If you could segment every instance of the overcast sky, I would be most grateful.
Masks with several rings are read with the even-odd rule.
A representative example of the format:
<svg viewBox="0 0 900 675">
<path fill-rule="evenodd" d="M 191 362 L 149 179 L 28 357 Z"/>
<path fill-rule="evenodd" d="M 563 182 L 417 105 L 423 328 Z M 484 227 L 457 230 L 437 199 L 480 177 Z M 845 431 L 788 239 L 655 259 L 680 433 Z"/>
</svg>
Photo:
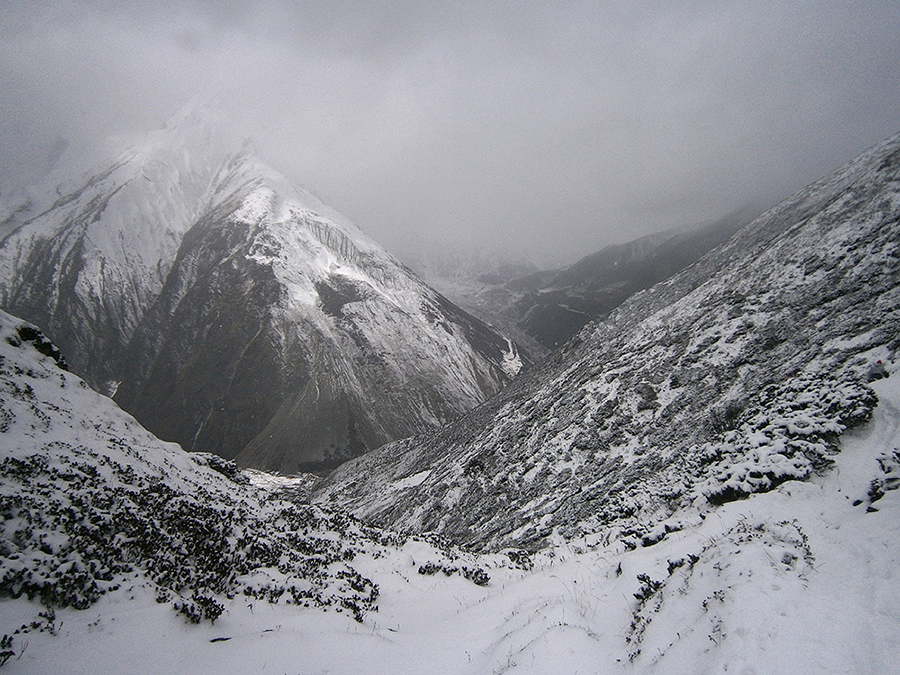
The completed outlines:
<svg viewBox="0 0 900 675">
<path fill-rule="evenodd" d="M 159 127 L 189 100 L 220 96 L 244 136 L 252 137 L 264 159 L 347 216 L 387 248 L 403 257 L 423 239 L 450 237 L 509 243 L 545 265 L 570 262 L 603 246 L 662 229 L 711 219 L 753 201 L 775 202 L 900 129 L 900 1 L 642 1 L 490 2 L 352 1 L 276 2 L 87 0 L 78 2 L 0 0 L 0 186 L 8 202 L 11 184 L 39 177 L 63 148 L 96 148 Z"/>
</svg>

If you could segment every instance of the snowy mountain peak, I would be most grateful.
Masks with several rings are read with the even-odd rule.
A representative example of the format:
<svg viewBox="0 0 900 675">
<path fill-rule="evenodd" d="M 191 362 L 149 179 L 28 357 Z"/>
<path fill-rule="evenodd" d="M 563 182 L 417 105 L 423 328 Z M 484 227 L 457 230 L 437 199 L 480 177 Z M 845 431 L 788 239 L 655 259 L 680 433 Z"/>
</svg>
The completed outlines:
<svg viewBox="0 0 900 675">
<path fill-rule="evenodd" d="M 101 389 L 117 379 L 114 366 L 149 306 L 162 287 L 183 236 L 209 202 L 213 182 L 225 153 L 212 139 L 212 133 L 206 124 L 174 126 L 150 134 L 143 142 L 120 155 L 115 162 L 56 199 L 50 208 L 39 213 L 19 213 L 15 222 L 10 222 L 0 238 L 0 306 L 37 321 L 72 353 L 73 366 Z"/>
<path fill-rule="evenodd" d="M 219 127 L 215 109 L 187 109 L 40 214 L 17 215 L 0 233 L 0 306 L 37 323 L 69 354 L 72 368 L 100 390 L 110 393 L 154 432 L 189 449 L 215 452 L 263 467 L 282 470 L 330 466 L 388 441 L 437 426 L 477 405 L 506 383 L 519 365 L 503 336 L 442 298 L 351 223 L 233 141 Z"/>
</svg>

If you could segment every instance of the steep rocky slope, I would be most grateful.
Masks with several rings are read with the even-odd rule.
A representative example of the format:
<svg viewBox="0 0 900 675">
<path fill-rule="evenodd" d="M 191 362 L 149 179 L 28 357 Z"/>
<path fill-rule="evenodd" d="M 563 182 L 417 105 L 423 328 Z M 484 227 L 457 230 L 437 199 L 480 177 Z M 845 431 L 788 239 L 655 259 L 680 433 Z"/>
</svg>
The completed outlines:
<svg viewBox="0 0 900 675">
<path fill-rule="evenodd" d="M 182 238 L 208 202 L 211 182 L 225 155 L 221 150 L 222 142 L 205 114 L 183 114 L 174 118 L 166 128 L 153 133 L 102 170 L 59 187 L 47 187 L 49 206 L 37 201 L 7 215 L 0 226 L 0 307 L 37 323 L 64 347 L 73 368 L 101 391 L 113 391 L 123 355 L 144 314 L 161 290 Z"/>
<path fill-rule="evenodd" d="M 538 277 L 536 285 L 526 278 L 516 284 L 523 294 L 510 309 L 523 318 L 519 322 L 520 329 L 549 349 L 554 349 L 568 340 L 590 321 L 605 317 L 628 297 L 672 276 L 695 262 L 753 219 L 749 211 L 738 211 L 712 223 L 691 229 L 670 231 L 642 238 L 625 244 L 608 247 L 584 258 L 569 267 L 557 272 L 549 279 Z"/>
<path fill-rule="evenodd" d="M 503 336 L 442 298 L 350 223 L 245 151 L 235 152 L 218 137 L 208 116 L 186 113 L 41 213 L 10 216 L 0 232 L 0 306 L 44 326 L 69 356 L 71 368 L 97 388 L 111 394 L 153 432 L 188 449 L 214 452 L 258 467 L 285 471 L 327 468 L 386 442 L 440 426 L 482 402 L 506 383 L 522 365 L 516 347 Z"/>
<path fill-rule="evenodd" d="M 247 156 L 238 156 L 225 166 L 218 179 L 215 206 L 200 216 L 185 236 L 165 285 L 131 342 L 116 400 L 162 437 L 180 442 L 187 449 L 204 449 L 261 468 L 290 471 L 328 466 L 397 438 L 439 426 L 473 407 L 504 384 L 519 368 L 515 346 L 481 322 L 459 310 L 411 274 L 353 226 L 306 194 L 291 188 L 282 177 Z"/>
<path fill-rule="evenodd" d="M 320 502 L 345 506 L 368 520 L 411 530 L 437 530 L 478 548 L 509 544 L 541 546 L 554 531 L 570 536 L 588 531 L 652 542 L 681 527 L 689 511 L 771 489 L 787 479 L 805 479 L 829 467 L 843 431 L 867 419 L 877 401 L 865 382 L 871 363 L 893 359 L 900 344 L 900 140 L 896 135 L 764 214 L 724 244 L 675 277 L 633 297 L 603 321 L 589 324 L 575 339 L 485 405 L 436 433 L 391 444 L 339 468 L 315 497 Z"/>
</svg>

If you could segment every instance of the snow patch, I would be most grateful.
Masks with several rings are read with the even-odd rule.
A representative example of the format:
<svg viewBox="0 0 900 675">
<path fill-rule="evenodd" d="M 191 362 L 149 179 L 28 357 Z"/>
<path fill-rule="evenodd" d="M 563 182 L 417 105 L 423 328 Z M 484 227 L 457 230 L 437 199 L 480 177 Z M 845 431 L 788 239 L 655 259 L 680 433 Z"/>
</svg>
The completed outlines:
<svg viewBox="0 0 900 675">
<path fill-rule="evenodd" d="M 425 470 L 402 479 L 393 482 L 387 489 L 393 492 L 403 490 L 412 487 L 420 486 L 431 474 L 431 470 Z"/>
</svg>

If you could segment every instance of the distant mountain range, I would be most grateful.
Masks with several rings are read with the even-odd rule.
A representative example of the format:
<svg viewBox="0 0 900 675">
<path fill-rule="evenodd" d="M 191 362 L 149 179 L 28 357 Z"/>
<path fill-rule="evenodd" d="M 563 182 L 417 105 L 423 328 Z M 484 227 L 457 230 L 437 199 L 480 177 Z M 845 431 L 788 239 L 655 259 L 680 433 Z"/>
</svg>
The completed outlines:
<svg viewBox="0 0 900 675">
<path fill-rule="evenodd" d="M 436 260 L 437 252 L 412 264 L 431 284 L 466 309 L 512 336 L 536 356 L 543 355 L 562 345 L 590 321 L 604 318 L 631 295 L 666 279 L 692 264 L 750 222 L 760 212 L 747 207 L 711 223 L 653 234 L 624 244 L 609 246 L 578 261 L 569 267 L 553 270 L 539 271 L 519 256 L 504 262 L 498 254 L 479 269 L 458 263 L 459 254 L 448 246 L 449 260 Z M 477 261 L 485 257 L 483 252 L 471 257 Z"/>
</svg>

